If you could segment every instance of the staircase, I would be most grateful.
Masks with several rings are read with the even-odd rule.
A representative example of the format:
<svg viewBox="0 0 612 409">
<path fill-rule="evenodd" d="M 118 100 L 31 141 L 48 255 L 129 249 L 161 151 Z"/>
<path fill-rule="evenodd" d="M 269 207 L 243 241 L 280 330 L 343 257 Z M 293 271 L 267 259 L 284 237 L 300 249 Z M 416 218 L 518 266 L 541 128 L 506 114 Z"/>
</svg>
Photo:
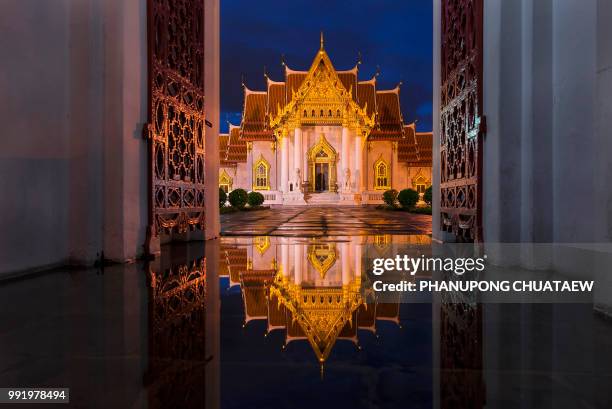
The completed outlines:
<svg viewBox="0 0 612 409">
<path fill-rule="evenodd" d="M 306 198 L 307 203 L 310 205 L 332 205 L 337 204 L 340 200 L 340 196 L 338 193 L 326 192 L 320 193 L 309 193 Z"/>
</svg>

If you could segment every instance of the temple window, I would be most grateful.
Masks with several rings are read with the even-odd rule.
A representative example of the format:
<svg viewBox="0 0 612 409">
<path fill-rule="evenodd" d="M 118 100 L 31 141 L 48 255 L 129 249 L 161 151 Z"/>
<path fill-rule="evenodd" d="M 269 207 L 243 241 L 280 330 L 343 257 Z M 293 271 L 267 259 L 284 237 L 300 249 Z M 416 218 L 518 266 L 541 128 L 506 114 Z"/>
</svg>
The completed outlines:
<svg viewBox="0 0 612 409">
<path fill-rule="evenodd" d="M 225 170 L 223 170 L 221 174 L 219 176 L 219 187 L 224 190 L 225 193 L 229 193 L 232 189 L 233 179 L 227 174 Z"/>
<path fill-rule="evenodd" d="M 328 113 L 328 116 L 331 117 L 332 117 L 332 113 L 331 108 Z"/>
<path fill-rule="evenodd" d="M 314 117 L 315 117 L 315 110 L 313 109 L 311 113 L 311 116 Z"/>
<path fill-rule="evenodd" d="M 336 113 L 336 116 L 339 117 L 341 116 L 340 110 L 338 109 Z"/>
<path fill-rule="evenodd" d="M 262 157 L 255 163 L 253 169 L 253 190 L 270 190 L 270 179 L 269 175 L 270 167 L 269 163 Z"/>
<path fill-rule="evenodd" d="M 419 176 L 413 179 L 413 185 L 416 190 L 419 194 L 424 193 L 427 187 L 427 182 L 425 178 L 421 175 L 419 175 Z"/>
<path fill-rule="evenodd" d="M 307 110 L 304 110 L 303 112 L 303 116 L 306 117 L 307 117 Z"/>
<path fill-rule="evenodd" d="M 377 190 L 385 190 L 390 188 L 390 180 L 389 167 L 387 163 L 381 158 L 376 162 L 374 167 L 375 173 L 375 179 L 374 188 Z"/>
<path fill-rule="evenodd" d="M 324 115 L 324 111 L 322 110 L 320 110 L 320 117 L 323 117 Z"/>
</svg>

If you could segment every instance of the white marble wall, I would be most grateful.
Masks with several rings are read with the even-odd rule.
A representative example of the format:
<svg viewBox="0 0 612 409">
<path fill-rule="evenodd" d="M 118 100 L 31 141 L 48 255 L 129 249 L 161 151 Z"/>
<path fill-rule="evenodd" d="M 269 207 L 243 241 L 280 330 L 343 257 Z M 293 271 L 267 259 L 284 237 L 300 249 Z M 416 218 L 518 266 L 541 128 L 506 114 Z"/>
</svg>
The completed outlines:
<svg viewBox="0 0 612 409">
<path fill-rule="evenodd" d="M 142 254 L 147 218 L 146 144 L 142 137 L 142 130 L 147 118 L 146 0 L 5 0 L 0 15 L 0 51 L 4 57 L 0 66 L 0 88 L 3 94 L 0 118 L 3 128 L 0 140 L 0 182 L 5 200 L 0 201 L 0 275 L 65 263 L 90 264 L 104 252 L 104 257 L 119 261 L 131 260 Z M 216 144 L 218 121 L 218 63 L 218 37 L 210 36 L 218 32 L 218 0 L 207 0 L 207 84 L 216 84 L 217 91 L 207 88 L 207 113 L 214 127 L 207 130 L 207 152 L 219 152 L 209 141 Z M 211 166 L 213 190 L 206 200 L 218 208 L 216 160 L 207 157 L 207 172 Z M 207 227 L 212 237 L 219 233 L 217 212 L 207 212 Z"/>
<path fill-rule="evenodd" d="M 483 203 L 484 238 L 490 251 L 495 251 L 494 243 L 549 243 L 548 251 L 535 250 L 535 246 L 524 244 L 514 253 L 499 254 L 498 262 L 533 268 L 553 268 L 571 275 L 609 280 L 608 274 L 592 263 L 594 257 L 609 257 L 612 228 L 612 154 L 610 132 L 612 109 L 610 94 L 612 87 L 612 36 L 609 22 L 612 17 L 610 2 L 593 0 L 540 1 L 530 0 L 512 1 L 492 0 L 486 2 L 484 20 L 484 113 L 487 117 L 488 131 L 484 142 Z M 439 8 L 436 4 L 434 19 L 434 66 L 439 66 Z M 439 76 L 434 68 L 434 112 L 439 112 Z M 434 182 L 439 183 L 438 141 L 434 139 Z M 610 294 L 600 293 L 597 297 L 610 306 Z M 434 135 L 438 135 L 438 115 L 434 119 Z M 438 225 L 437 211 L 434 211 L 434 232 Z M 437 202 L 437 188 L 433 200 Z M 445 237 L 436 232 L 438 238 Z"/>
</svg>

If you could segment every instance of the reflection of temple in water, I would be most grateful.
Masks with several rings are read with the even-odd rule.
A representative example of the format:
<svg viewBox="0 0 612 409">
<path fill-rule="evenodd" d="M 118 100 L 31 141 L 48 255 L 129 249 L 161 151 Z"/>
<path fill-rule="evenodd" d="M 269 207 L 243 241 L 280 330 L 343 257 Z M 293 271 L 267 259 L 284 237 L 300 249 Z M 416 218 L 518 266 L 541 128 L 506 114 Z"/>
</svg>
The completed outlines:
<svg viewBox="0 0 612 409">
<path fill-rule="evenodd" d="M 320 363 L 324 363 L 337 340 L 346 340 L 359 347 L 358 330 L 367 330 L 375 333 L 377 322 L 382 320 L 391 321 L 399 325 L 399 303 L 379 303 L 372 291 L 362 291 L 362 280 L 366 278 L 364 265 L 366 244 L 373 244 L 372 249 L 383 254 L 391 244 L 392 236 L 383 235 L 371 237 L 338 237 L 332 240 L 293 239 L 263 236 L 246 238 L 225 239 L 221 251 L 219 275 L 229 278 L 230 286 L 240 285 L 244 305 L 245 325 L 254 320 L 266 320 L 267 332 L 284 331 L 285 346 L 295 341 L 308 341 Z M 425 240 L 415 236 L 412 240 Z"/>
</svg>

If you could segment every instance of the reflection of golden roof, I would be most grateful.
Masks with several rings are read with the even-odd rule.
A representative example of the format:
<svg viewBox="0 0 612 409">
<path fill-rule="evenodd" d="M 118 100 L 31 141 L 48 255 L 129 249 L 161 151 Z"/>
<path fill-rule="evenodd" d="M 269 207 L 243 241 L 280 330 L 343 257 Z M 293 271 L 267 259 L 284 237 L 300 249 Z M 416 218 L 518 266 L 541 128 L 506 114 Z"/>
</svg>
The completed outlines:
<svg viewBox="0 0 612 409">
<path fill-rule="evenodd" d="M 376 317 L 377 319 L 391 321 L 399 324 L 399 302 L 397 303 L 381 303 L 377 304 Z"/>
<path fill-rule="evenodd" d="M 375 324 L 376 326 L 376 304 L 372 303 L 368 304 L 364 303 L 359 306 L 358 313 L 358 325 L 359 329 L 368 330 L 374 332 L 376 331 Z"/>
<path fill-rule="evenodd" d="M 337 340 L 349 340 L 357 345 L 358 329 L 376 332 L 376 320 L 388 320 L 399 324 L 399 304 L 379 304 L 368 298 L 367 304 L 361 292 L 361 280 L 359 276 L 347 285 L 332 287 L 303 287 L 294 283 L 274 268 L 267 270 L 254 270 L 247 262 L 247 248 L 234 245 L 222 245 L 221 264 L 219 270 L 221 274 L 228 274 L 240 284 L 245 316 L 245 324 L 252 320 L 267 320 L 267 333 L 281 328 L 285 330 L 285 344 L 299 340 L 307 340 L 320 363 L 324 363 L 329 356 Z M 333 259 L 335 263 L 335 248 L 324 247 L 324 249 L 334 254 Z"/>
<path fill-rule="evenodd" d="M 357 323 L 354 319 L 356 310 L 363 301 L 360 292 L 360 283 L 359 279 L 344 287 L 306 288 L 290 283 L 279 274 L 270 288 L 270 294 L 276 296 L 291 314 L 291 322 L 287 329 L 287 340 L 304 337 L 308 340 L 320 363 L 324 362 L 329 355 L 337 339 L 341 336 L 345 339 L 356 340 L 356 331 Z"/>
<path fill-rule="evenodd" d="M 275 271 L 271 270 L 245 270 L 240 273 L 240 281 L 245 312 L 245 324 L 252 320 L 268 318 L 267 290 L 268 283 L 274 278 Z"/>
</svg>

